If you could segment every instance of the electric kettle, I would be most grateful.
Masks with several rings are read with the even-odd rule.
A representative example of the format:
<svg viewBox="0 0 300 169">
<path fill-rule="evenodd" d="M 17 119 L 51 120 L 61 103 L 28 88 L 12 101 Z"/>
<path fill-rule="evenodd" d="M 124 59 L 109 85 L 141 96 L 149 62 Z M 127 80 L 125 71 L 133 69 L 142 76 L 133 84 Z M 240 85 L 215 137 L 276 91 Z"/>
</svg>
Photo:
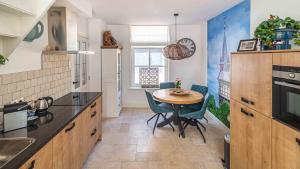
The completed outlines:
<svg viewBox="0 0 300 169">
<path fill-rule="evenodd" d="M 49 107 L 53 105 L 53 101 L 54 101 L 52 97 L 42 97 L 35 101 L 34 105 L 35 104 L 36 113 L 37 112 L 41 112 L 46 111 Z"/>
</svg>

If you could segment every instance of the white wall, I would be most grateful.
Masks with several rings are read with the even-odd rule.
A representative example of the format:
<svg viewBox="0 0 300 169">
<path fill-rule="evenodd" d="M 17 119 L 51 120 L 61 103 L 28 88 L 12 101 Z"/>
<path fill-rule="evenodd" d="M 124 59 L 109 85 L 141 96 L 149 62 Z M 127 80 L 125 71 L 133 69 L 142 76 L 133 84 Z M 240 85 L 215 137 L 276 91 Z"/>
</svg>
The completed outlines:
<svg viewBox="0 0 300 169">
<path fill-rule="evenodd" d="M 195 54 L 191 57 L 186 59 L 180 60 L 174 60 L 170 61 L 170 81 L 175 81 L 176 77 L 182 80 L 182 84 L 183 88 L 190 88 L 192 84 L 200 84 L 205 85 L 206 83 L 206 63 L 206 56 L 204 52 L 206 51 L 205 45 L 206 43 L 206 36 L 205 38 L 206 33 L 203 31 L 206 31 L 206 22 L 203 22 L 203 24 L 195 25 L 179 25 L 177 31 L 177 36 L 178 40 L 185 37 L 190 38 L 195 42 L 196 46 L 196 50 Z M 171 42 L 175 42 L 174 31 L 174 26 L 170 27 L 171 38 Z"/>
<path fill-rule="evenodd" d="M 268 18 L 270 14 L 277 15 L 283 18 L 288 16 L 295 19 L 300 20 L 300 14 L 299 10 L 300 2 L 299 0 L 251 0 L 251 27 L 250 31 L 253 33 L 255 29 L 259 24 L 259 23 Z"/>
<path fill-rule="evenodd" d="M 96 53 L 93 55 L 89 55 L 89 90 L 93 92 L 100 91 L 101 91 L 101 52 L 100 48 L 102 45 L 102 37 L 103 33 L 106 29 L 106 24 L 103 20 L 99 19 L 89 19 L 88 22 L 88 30 L 89 34 L 88 35 L 89 39 L 90 51 L 94 51 Z"/>
<path fill-rule="evenodd" d="M 32 70 L 37 70 L 41 69 L 41 56 L 43 49 L 47 46 L 48 42 L 48 32 L 47 15 L 41 19 L 41 20 L 44 26 L 44 30 L 43 34 L 40 38 L 36 39 L 32 42 L 28 42 L 22 41 L 19 45 L 10 56 L 9 58 L 9 62 L 8 62 L 4 65 L 0 66 L 0 74 L 4 74 L 20 72 Z"/>
<path fill-rule="evenodd" d="M 191 38 L 195 41 L 197 48 L 195 55 L 188 59 L 183 60 L 179 61 L 171 61 L 169 69 L 170 69 L 170 80 L 174 81 L 176 77 L 182 78 L 183 83 L 183 87 L 188 88 L 194 83 L 201 84 L 206 84 L 206 59 L 205 54 L 206 50 L 206 23 L 196 25 L 182 25 L 178 26 L 178 37 L 187 37 Z M 123 107 L 147 107 L 148 105 L 145 94 L 143 89 L 131 89 L 130 82 L 131 75 L 130 70 L 131 65 L 130 60 L 131 55 L 130 46 L 130 26 L 126 25 L 108 25 L 108 30 L 111 30 L 114 37 L 123 45 L 122 56 L 122 93 L 122 101 Z M 171 26 L 171 33 L 173 29 Z M 172 39 L 173 34 L 172 32 L 171 39 Z"/>
</svg>

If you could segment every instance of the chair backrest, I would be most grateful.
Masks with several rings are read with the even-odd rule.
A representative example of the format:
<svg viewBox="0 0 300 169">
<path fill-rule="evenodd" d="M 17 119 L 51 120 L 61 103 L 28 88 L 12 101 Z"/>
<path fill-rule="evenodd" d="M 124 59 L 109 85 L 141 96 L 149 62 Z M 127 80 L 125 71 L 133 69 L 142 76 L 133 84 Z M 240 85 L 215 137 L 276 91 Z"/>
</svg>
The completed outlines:
<svg viewBox="0 0 300 169">
<path fill-rule="evenodd" d="M 196 91 L 202 94 L 203 94 L 204 97 L 206 95 L 208 91 L 208 87 L 200 85 L 197 85 L 193 84 L 191 88 L 191 90 Z"/>
<path fill-rule="evenodd" d="M 149 105 L 151 110 L 154 112 L 156 112 L 156 108 L 157 106 L 154 100 L 152 95 L 149 91 L 145 90 L 145 92 L 147 99 Z"/>
<path fill-rule="evenodd" d="M 212 97 L 212 95 L 208 94 L 205 98 L 204 102 L 201 108 L 199 116 L 201 116 L 198 118 L 203 118 L 207 108 L 208 108 L 208 105 L 209 101 Z"/>
<path fill-rule="evenodd" d="M 175 88 L 175 83 L 173 82 L 164 82 L 160 83 L 160 89 L 166 89 L 171 88 Z"/>
</svg>

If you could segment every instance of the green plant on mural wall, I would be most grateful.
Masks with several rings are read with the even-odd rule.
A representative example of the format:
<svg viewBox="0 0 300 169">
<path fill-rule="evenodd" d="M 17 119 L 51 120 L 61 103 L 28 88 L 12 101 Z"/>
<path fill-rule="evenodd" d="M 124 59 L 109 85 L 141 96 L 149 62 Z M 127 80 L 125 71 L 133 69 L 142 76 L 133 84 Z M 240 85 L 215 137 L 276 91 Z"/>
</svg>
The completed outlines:
<svg viewBox="0 0 300 169">
<path fill-rule="evenodd" d="M 213 114 L 222 122 L 228 127 L 229 127 L 229 123 L 228 118 L 230 111 L 230 109 L 229 102 L 224 101 L 226 102 L 221 103 L 219 107 L 216 106 L 215 98 L 213 96 L 209 101 L 208 106 L 208 110 Z"/>
</svg>

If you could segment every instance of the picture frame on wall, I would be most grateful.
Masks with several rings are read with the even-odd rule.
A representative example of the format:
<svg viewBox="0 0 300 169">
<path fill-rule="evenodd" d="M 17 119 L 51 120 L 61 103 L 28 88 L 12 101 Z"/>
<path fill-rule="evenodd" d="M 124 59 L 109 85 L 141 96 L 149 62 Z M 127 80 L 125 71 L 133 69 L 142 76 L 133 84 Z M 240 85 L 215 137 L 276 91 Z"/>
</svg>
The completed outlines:
<svg viewBox="0 0 300 169">
<path fill-rule="evenodd" d="M 257 47 L 258 39 L 246 39 L 244 40 L 240 40 L 238 48 L 238 50 L 236 51 L 241 52 L 252 51 L 256 51 L 257 49 Z"/>
</svg>

